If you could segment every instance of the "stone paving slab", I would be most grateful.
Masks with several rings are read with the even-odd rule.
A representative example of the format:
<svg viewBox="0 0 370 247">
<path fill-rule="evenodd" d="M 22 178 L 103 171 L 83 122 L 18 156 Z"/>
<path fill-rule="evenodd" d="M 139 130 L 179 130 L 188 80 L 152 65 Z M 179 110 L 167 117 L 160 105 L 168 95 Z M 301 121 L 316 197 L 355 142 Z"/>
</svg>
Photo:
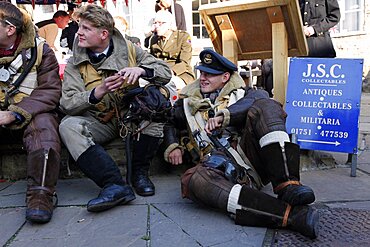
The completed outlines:
<svg viewBox="0 0 370 247">
<path fill-rule="evenodd" d="M 0 191 L 6 188 L 12 184 L 9 182 L 0 182 Z"/>
<path fill-rule="evenodd" d="M 370 173 L 370 165 L 368 164 L 361 164 L 363 165 L 359 165 L 358 168 L 364 172 L 368 173 L 369 175 Z"/>
<path fill-rule="evenodd" d="M 11 247 L 27 247 L 31 246 L 44 247 L 59 247 L 66 246 L 70 247 L 79 246 L 99 247 L 106 246 L 145 246 L 146 241 L 141 238 L 146 235 L 147 206 L 133 206 L 117 207 L 111 210 L 97 214 L 87 212 L 86 209 L 78 207 L 62 207 L 54 211 L 54 215 L 52 221 L 43 225 L 27 223 L 24 226 L 14 239 L 8 246 Z"/>
<path fill-rule="evenodd" d="M 154 196 L 147 197 L 143 197 L 136 195 L 136 199 L 131 203 L 135 204 L 139 204 L 160 203 L 169 203 L 173 204 L 180 203 L 184 203 L 184 199 L 182 199 L 181 194 L 181 188 L 180 177 L 176 175 L 170 174 L 166 176 L 163 175 L 150 177 L 153 183 L 154 183 L 156 192 Z"/>
<path fill-rule="evenodd" d="M 358 170 L 356 177 L 350 177 L 350 168 L 335 168 L 337 169 L 321 170 L 301 173 L 301 179 L 302 183 L 307 185 L 311 187 L 315 192 L 317 202 L 329 202 L 352 201 L 370 201 L 370 176 Z"/>
<path fill-rule="evenodd" d="M 165 204 L 154 204 L 155 210 L 151 209 L 151 232 L 152 246 L 215 246 L 219 247 L 242 246 L 261 246 L 265 237 L 266 228 L 243 227 L 234 224 L 233 220 L 223 213 L 198 206 L 192 203 L 188 204 L 169 205 Z M 180 236 L 175 238 L 172 236 Z"/>
<path fill-rule="evenodd" d="M 22 225 L 24 224 L 25 220 L 25 209 L 19 208 L 8 208 L 4 209 L 0 209 L 0 246 L 4 246 L 7 242 Z"/>
<path fill-rule="evenodd" d="M 0 208 L 5 207 L 18 207 L 25 206 L 25 201 L 26 185 L 26 181 L 18 181 L 14 183 L 9 184 L 11 185 L 9 186 L 4 189 L 0 191 Z"/>
<path fill-rule="evenodd" d="M 89 179 L 84 178 L 82 179 L 67 179 L 59 180 L 56 189 L 58 196 L 58 206 L 71 206 L 86 205 L 88 201 L 98 196 L 100 189 L 97 185 Z"/>
</svg>

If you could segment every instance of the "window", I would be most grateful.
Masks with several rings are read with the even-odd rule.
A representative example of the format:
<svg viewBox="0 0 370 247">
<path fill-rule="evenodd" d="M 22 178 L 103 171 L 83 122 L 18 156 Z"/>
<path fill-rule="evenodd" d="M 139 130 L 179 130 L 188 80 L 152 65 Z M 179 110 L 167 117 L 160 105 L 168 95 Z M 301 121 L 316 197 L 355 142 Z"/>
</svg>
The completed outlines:
<svg viewBox="0 0 370 247">
<path fill-rule="evenodd" d="M 195 36 L 199 39 L 204 39 L 209 38 L 207 31 L 199 13 L 199 7 L 202 5 L 220 2 L 219 0 L 193 0 L 192 3 L 192 7 L 193 31 L 193 36 Z"/>
<path fill-rule="evenodd" d="M 348 33 L 359 32 L 364 31 L 364 1 L 366 0 L 338 0 L 338 1 L 340 8 L 341 14 L 341 18 L 339 24 L 333 29 L 334 33 L 344 34 Z"/>
</svg>

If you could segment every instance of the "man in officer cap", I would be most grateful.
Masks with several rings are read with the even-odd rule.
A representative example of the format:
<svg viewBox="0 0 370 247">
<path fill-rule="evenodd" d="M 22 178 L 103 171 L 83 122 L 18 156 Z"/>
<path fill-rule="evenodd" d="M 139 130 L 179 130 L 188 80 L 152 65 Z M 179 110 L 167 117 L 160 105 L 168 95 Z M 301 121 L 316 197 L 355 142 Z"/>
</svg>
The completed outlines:
<svg viewBox="0 0 370 247">
<path fill-rule="evenodd" d="M 315 197 L 311 188 L 301 185 L 299 170 L 299 146 L 290 142 L 285 125 L 286 114 L 279 103 L 271 99 L 265 91 L 246 88 L 244 82 L 237 72 L 237 67 L 227 59 L 212 50 L 205 50 L 200 53 L 201 63 L 196 67 L 200 72 L 200 78 L 193 83 L 186 86 L 181 92 L 181 97 L 176 103 L 173 110 L 171 119 L 164 128 L 165 159 L 173 165 L 178 165 L 190 160 L 197 165 L 186 171 L 181 180 L 183 196 L 199 203 L 228 212 L 234 216 L 236 224 L 252 226 L 259 226 L 275 228 L 287 228 L 298 232 L 310 238 L 316 238 L 318 233 L 318 212 L 308 205 L 314 201 Z M 272 197 L 258 190 L 270 181 L 278 198 Z M 187 131 L 187 135 L 179 139 L 177 133 L 183 130 Z"/>
</svg>

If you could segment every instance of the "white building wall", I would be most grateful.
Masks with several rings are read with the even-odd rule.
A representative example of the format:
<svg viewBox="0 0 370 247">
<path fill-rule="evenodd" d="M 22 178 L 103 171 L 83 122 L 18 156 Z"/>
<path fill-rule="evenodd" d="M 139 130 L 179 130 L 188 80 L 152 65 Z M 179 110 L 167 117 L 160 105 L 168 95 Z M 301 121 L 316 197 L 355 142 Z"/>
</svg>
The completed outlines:
<svg viewBox="0 0 370 247">
<path fill-rule="evenodd" d="M 370 83 L 370 1 L 366 0 L 365 3 L 364 29 L 364 31 L 358 34 L 352 35 L 339 35 L 332 38 L 334 44 L 336 48 L 337 56 L 339 58 L 363 58 L 364 62 L 363 71 L 364 71 L 365 83 Z"/>
</svg>

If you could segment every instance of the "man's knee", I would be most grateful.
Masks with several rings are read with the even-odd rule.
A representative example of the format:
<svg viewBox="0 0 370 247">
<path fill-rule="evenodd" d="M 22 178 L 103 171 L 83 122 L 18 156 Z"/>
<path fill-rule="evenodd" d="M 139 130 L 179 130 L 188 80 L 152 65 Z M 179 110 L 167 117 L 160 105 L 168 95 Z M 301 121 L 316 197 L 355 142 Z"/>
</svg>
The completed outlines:
<svg viewBox="0 0 370 247">
<path fill-rule="evenodd" d="M 258 138 L 260 138 L 265 135 L 271 132 L 276 131 L 286 131 L 286 125 L 285 127 L 287 113 L 284 111 L 279 103 L 271 99 L 259 99 L 261 100 L 256 100 L 251 108 L 248 112 L 247 124 L 255 133 Z"/>
<path fill-rule="evenodd" d="M 83 126 L 81 124 L 79 119 L 78 118 L 70 117 L 65 117 L 61 122 L 59 126 L 59 132 L 62 138 L 63 139 L 71 134 L 74 135 L 77 133 L 82 133 Z"/>
</svg>

